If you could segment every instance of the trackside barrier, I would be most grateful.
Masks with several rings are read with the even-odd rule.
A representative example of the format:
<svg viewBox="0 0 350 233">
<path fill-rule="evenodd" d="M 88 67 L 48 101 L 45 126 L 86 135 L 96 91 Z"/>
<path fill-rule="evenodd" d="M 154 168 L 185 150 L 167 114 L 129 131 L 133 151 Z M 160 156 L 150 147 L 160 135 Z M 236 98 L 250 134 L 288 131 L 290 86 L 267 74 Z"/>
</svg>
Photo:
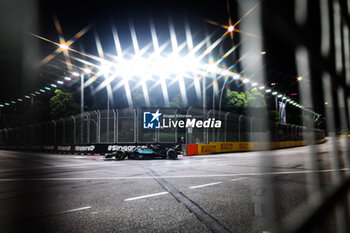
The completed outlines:
<svg viewBox="0 0 350 233">
<path fill-rule="evenodd" d="M 263 149 L 263 148 L 276 149 L 288 148 L 292 147 L 305 146 L 307 141 L 282 141 L 278 142 L 269 142 L 271 143 L 265 142 L 211 142 L 208 144 L 187 144 L 187 156 L 196 155 L 204 155 L 216 153 L 234 152 L 249 151 L 255 151 Z M 322 143 L 326 141 L 325 137 L 324 139 L 318 140 L 317 143 Z"/>
</svg>

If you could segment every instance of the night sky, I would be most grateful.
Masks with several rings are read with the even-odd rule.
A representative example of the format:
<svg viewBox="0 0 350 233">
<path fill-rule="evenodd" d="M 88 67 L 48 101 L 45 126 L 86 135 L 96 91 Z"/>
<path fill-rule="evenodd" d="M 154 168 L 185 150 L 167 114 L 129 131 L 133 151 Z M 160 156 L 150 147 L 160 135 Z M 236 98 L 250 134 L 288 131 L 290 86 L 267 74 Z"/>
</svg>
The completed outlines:
<svg viewBox="0 0 350 233">
<path fill-rule="evenodd" d="M 58 37 L 52 17 L 57 17 L 62 27 L 66 41 L 87 25 L 92 25 L 91 29 L 73 44 L 72 48 L 92 54 L 97 55 L 94 35 L 97 34 L 100 38 L 105 53 L 115 54 L 115 49 L 111 27 L 111 23 L 116 25 L 123 48 L 130 48 L 131 42 L 129 23 L 133 22 L 141 48 L 151 41 L 149 25 L 149 16 L 153 18 L 160 42 L 166 42 L 169 38 L 169 20 L 173 21 L 179 41 L 185 37 L 184 24 L 185 19 L 189 22 L 195 43 L 200 41 L 208 33 L 218 36 L 224 33 L 225 29 L 207 23 L 205 19 L 228 25 L 227 0 L 211 1 L 116 1 L 112 3 L 108 1 L 70 1 L 66 2 L 52 1 L 28 1 L 13 0 L 0 2 L 0 30 L 1 34 L 0 53 L 0 67 L 2 71 L 0 90 L 0 102 L 19 98 L 52 82 L 65 75 L 63 71 L 52 68 L 47 64 L 56 65 L 65 60 L 61 53 L 52 61 L 45 65 L 38 67 L 39 61 L 54 51 L 58 47 L 35 37 L 31 33 L 44 37 L 57 42 Z M 277 83 L 275 89 L 292 93 L 297 91 L 297 85 L 293 85 L 297 77 L 294 59 L 294 44 L 285 39 L 292 36 L 288 30 L 284 32 L 277 28 L 286 26 L 293 27 L 294 6 L 293 2 L 269 1 L 263 8 L 263 49 L 268 52 L 264 58 L 265 69 L 268 81 Z M 230 14 L 234 23 L 238 20 L 238 9 L 241 5 L 234 1 L 230 1 Z M 223 46 L 224 51 L 230 48 L 231 42 L 228 37 Z M 236 61 L 239 52 L 226 59 L 230 62 Z M 239 33 L 234 35 L 234 43 L 239 42 Z M 317 29 L 312 35 L 317 39 L 318 33 Z M 251 1 L 252 6 L 258 1 Z M 279 26 L 274 28 L 274 24 Z"/>
</svg>

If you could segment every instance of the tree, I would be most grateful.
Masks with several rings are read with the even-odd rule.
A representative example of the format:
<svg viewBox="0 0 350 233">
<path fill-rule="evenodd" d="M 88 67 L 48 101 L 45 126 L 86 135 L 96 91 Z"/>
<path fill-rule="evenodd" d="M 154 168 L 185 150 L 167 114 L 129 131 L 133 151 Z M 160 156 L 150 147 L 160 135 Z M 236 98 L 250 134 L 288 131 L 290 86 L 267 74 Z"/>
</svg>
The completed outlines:
<svg viewBox="0 0 350 233">
<path fill-rule="evenodd" d="M 259 92 L 257 88 L 254 88 L 249 91 L 242 92 L 227 90 L 226 93 L 225 97 L 226 101 L 226 107 L 235 109 L 237 113 L 242 114 L 247 114 L 258 115 L 264 117 L 266 117 L 267 112 L 266 109 L 267 104 L 266 103 L 264 95 Z M 248 106 L 249 110 L 247 111 Z"/>
<path fill-rule="evenodd" d="M 232 108 L 236 110 L 238 114 L 239 113 L 241 114 L 245 113 L 245 110 L 247 106 L 247 101 L 244 93 L 242 92 L 227 90 L 225 95 L 226 101 L 225 107 L 226 106 L 228 108 Z"/>
<path fill-rule="evenodd" d="M 271 110 L 270 112 L 269 110 L 269 119 L 274 122 L 278 122 L 280 121 L 280 117 L 279 112 L 275 110 Z"/>
<path fill-rule="evenodd" d="M 79 106 L 75 101 L 72 94 L 68 92 L 65 92 L 61 90 L 57 89 L 56 91 L 55 89 L 55 96 L 53 96 L 50 100 L 49 104 L 50 110 L 50 115 L 55 118 L 57 118 L 69 116 L 74 114 L 78 112 Z"/>
<path fill-rule="evenodd" d="M 180 95 L 176 95 L 178 96 L 173 97 L 169 103 L 169 107 L 176 108 L 181 108 L 185 107 L 185 105 Z"/>
<path fill-rule="evenodd" d="M 249 91 L 246 91 L 245 93 L 247 102 L 247 106 L 250 108 L 264 108 L 266 107 L 266 103 L 265 98 L 263 94 L 259 92 L 257 88 L 254 88 Z"/>
</svg>

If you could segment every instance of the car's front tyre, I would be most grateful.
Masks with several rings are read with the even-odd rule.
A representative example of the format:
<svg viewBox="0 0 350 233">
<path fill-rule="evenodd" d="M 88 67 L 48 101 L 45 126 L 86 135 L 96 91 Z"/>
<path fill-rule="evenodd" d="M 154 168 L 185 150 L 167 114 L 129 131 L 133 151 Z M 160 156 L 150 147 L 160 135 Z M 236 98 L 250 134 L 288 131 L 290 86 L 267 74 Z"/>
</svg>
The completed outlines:
<svg viewBox="0 0 350 233">
<path fill-rule="evenodd" d="M 120 150 L 119 150 L 115 152 L 114 157 L 116 160 L 121 160 L 125 159 L 126 155 L 124 151 Z"/>
<path fill-rule="evenodd" d="M 173 149 L 168 149 L 166 153 L 166 158 L 169 159 L 177 159 L 178 156 L 177 155 L 176 151 Z"/>
</svg>

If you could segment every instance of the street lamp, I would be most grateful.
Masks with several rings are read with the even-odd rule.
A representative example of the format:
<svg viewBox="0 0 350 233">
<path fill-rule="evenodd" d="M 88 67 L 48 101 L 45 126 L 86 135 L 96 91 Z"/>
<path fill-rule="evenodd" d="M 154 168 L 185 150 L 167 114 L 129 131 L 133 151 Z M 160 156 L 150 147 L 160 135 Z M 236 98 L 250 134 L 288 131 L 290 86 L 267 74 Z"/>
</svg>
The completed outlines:
<svg viewBox="0 0 350 233">
<path fill-rule="evenodd" d="M 81 114 L 85 113 L 84 112 L 84 78 L 85 78 L 84 74 L 91 74 L 92 70 L 88 68 L 84 68 L 80 75 L 81 81 Z M 77 77 L 79 76 L 79 73 L 77 72 L 73 72 L 72 74 Z"/>
<path fill-rule="evenodd" d="M 80 142 L 83 142 L 83 122 L 84 104 L 84 74 L 90 74 L 92 72 L 91 69 L 87 68 L 84 68 L 80 75 L 81 83 L 81 104 L 80 108 L 81 116 L 81 121 L 80 138 Z M 78 77 L 79 75 L 79 73 L 77 72 L 73 72 L 72 75 Z"/>
<path fill-rule="evenodd" d="M 235 27 L 232 25 L 230 25 L 227 29 L 227 31 L 231 33 L 232 32 L 234 31 Z"/>
<path fill-rule="evenodd" d="M 61 43 L 59 47 L 61 47 L 59 48 L 65 51 L 69 49 L 69 48 L 68 44 L 64 43 Z"/>
<path fill-rule="evenodd" d="M 221 111 L 222 99 L 223 94 L 226 83 L 229 77 L 229 72 L 228 70 L 224 70 L 222 73 L 223 76 L 225 77 L 223 85 L 221 89 L 221 91 L 219 101 L 219 112 Z"/>
</svg>

